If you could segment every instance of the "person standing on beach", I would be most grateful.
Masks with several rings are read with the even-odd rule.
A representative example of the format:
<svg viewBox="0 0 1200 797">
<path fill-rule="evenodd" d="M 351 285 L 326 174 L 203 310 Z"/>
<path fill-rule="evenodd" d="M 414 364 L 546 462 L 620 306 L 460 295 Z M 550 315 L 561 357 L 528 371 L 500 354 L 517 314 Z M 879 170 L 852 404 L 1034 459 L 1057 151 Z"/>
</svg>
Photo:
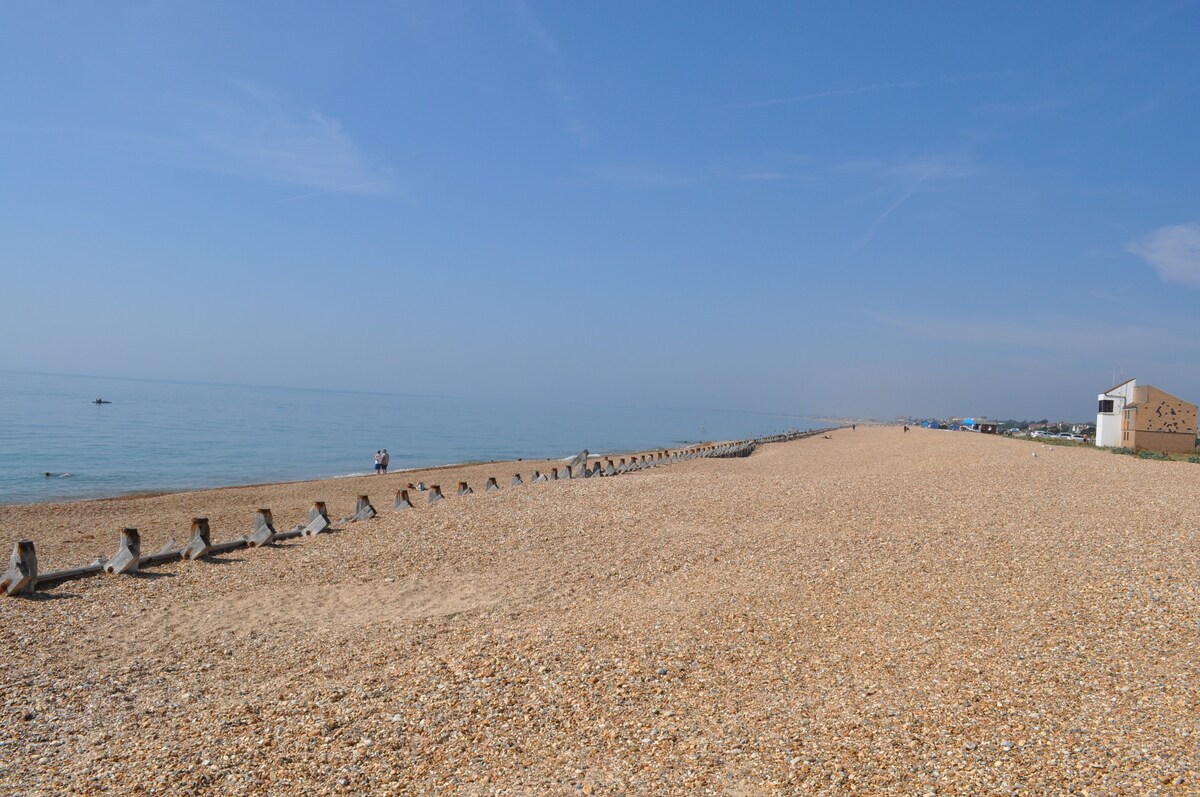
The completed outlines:
<svg viewBox="0 0 1200 797">
<path fill-rule="evenodd" d="M 387 473 L 388 467 L 390 459 L 390 456 L 387 449 L 383 449 L 382 453 L 381 464 L 382 468 L 382 472 L 385 476 Z"/>
<path fill-rule="evenodd" d="M 383 455 L 382 450 L 377 450 L 374 459 L 374 463 L 375 475 L 379 475 L 382 470 Z"/>
</svg>

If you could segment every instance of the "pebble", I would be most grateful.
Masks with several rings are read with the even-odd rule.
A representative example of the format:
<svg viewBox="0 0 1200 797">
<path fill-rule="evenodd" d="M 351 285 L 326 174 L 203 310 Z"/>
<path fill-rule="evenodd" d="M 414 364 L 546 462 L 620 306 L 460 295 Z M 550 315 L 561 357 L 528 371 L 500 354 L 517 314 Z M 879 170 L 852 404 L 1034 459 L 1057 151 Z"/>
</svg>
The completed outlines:
<svg viewBox="0 0 1200 797">
<path fill-rule="evenodd" d="M 1200 468 L 1072 448 L 1056 449 L 1054 468 L 1033 473 L 1022 441 L 862 426 L 854 435 L 765 447 L 746 459 L 689 462 L 615 478 L 526 485 L 418 507 L 263 551 L 235 551 L 222 563 L 175 563 L 158 569 L 170 578 L 96 578 L 52 590 L 62 599 L 0 601 L 0 642 L 5 643 L 5 793 L 452 794 L 1060 794 L 1188 794 L 1200 721 L 1188 707 L 1200 704 L 1190 637 L 1200 605 L 1192 506 Z M 47 563 L 96 555 L 74 540 L 80 528 L 144 527 L 147 550 L 197 516 L 209 516 L 216 537 L 243 533 L 255 506 L 272 506 L 282 528 L 303 516 L 315 497 L 344 512 L 363 491 L 388 495 L 396 485 L 380 476 L 59 505 L 5 507 L 4 543 L 18 529 L 36 539 Z M 443 486 L 531 466 L 471 465 L 435 473 Z"/>
</svg>

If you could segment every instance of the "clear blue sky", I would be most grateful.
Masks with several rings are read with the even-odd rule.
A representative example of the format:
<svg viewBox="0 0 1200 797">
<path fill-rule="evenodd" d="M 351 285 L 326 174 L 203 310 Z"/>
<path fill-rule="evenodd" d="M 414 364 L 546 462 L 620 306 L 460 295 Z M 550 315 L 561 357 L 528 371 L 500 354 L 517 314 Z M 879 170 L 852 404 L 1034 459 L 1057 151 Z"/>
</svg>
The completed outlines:
<svg viewBox="0 0 1200 797">
<path fill-rule="evenodd" d="M 495 397 L 608 398 L 629 404 L 888 416 L 905 413 L 1087 418 L 1117 371 L 1200 401 L 1200 9 L 1196 3 L 416 3 L 18 2 L 0 4 L 0 292 L 0 369 Z"/>
</svg>

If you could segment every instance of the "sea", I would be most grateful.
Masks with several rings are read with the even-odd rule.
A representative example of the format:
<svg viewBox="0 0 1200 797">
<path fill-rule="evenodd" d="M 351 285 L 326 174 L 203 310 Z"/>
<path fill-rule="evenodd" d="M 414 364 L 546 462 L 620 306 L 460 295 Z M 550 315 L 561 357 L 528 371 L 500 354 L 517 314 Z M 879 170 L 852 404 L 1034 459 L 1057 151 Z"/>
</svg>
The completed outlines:
<svg viewBox="0 0 1200 797">
<path fill-rule="evenodd" d="M 372 473 L 375 451 L 387 448 L 391 471 L 448 464 L 523 459 L 566 459 L 585 449 L 595 454 L 680 446 L 705 440 L 740 439 L 816 427 L 813 421 L 801 417 L 718 410 L 681 409 L 466 398 L 40 374 L 0 371 L 0 504 L 72 500 Z"/>
</svg>

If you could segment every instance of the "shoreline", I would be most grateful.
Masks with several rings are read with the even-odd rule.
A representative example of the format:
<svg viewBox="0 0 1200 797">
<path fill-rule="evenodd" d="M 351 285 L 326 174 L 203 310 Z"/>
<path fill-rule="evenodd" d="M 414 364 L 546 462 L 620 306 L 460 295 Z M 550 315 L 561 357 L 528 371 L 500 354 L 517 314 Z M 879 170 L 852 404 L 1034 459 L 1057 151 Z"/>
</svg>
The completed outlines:
<svg viewBox="0 0 1200 797">
<path fill-rule="evenodd" d="M 137 528 L 146 554 L 188 537 L 192 518 L 208 518 L 213 541 L 230 541 L 252 530 L 255 513 L 262 508 L 271 509 L 277 530 L 282 531 L 307 522 L 307 514 L 315 501 L 325 501 L 331 518 L 351 514 L 360 496 L 367 495 L 380 512 L 390 512 L 394 496 L 408 485 L 424 482 L 439 486 L 447 499 L 453 497 L 457 484 L 463 482 L 482 494 L 487 478 L 495 478 L 502 491 L 509 491 L 512 474 L 520 472 L 526 485 L 534 471 L 547 473 L 564 466 L 568 459 L 516 460 L 463 463 L 371 474 L 150 493 L 59 502 L 38 502 L 0 505 L 0 555 L 21 540 L 31 540 L 36 546 L 39 572 L 78 567 L 113 553 L 120 528 Z M 679 452 L 731 441 L 715 441 L 689 445 L 685 448 L 651 449 L 613 454 L 589 455 L 588 462 L 613 461 L 668 451 Z M 426 501 L 426 492 L 410 494 L 411 501 Z M 549 481 L 566 483 L 594 481 L 575 478 Z M 644 471 L 651 472 L 679 465 L 674 462 Z M 816 434 L 818 430 L 806 430 L 798 434 Z"/>
<path fill-rule="evenodd" d="M 226 484 L 191 488 L 153 490 L 139 490 L 126 493 L 43 501 L 6 501 L 0 498 L 0 514 L 5 508 L 70 505 L 83 503 L 120 501 L 240 489 L 267 488 L 365 478 L 375 478 L 377 474 L 369 472 L 272 481 L 259 481 L 242 484 Z M 561 463 L 569 461 L 573 458 L 569 456 L 564 458 L 497 460 L 472 460 L 421 467 L 390 470 L 384 476 L 394 476 L 407 473 L 439 472 L 448 470 L 486 466 L 520 465 L 524 463 Z M 672 448 L 649 448 L 618 452 L 595 454 L 589 453 L 589 459 L 630 457 L 662 451 L 721 444 L 730 441 L 698 441 L 682 444 Z"/>
<path fill-rule="evenodd" d="M 150 487 L 121 492 L 39 500 L 7 499 L 0 497 L 0 513 L 6 508 L 27 506 L 62 505 L 90 502 L 124 500 L 240 488 L 266 487 L 367 477 L 376 475 L 368 471 L 357 474 L 349 473 L 311 476 L 292 478 L 259 480 L 242 483 L 228 483 L 172 488 L 158 488 Z M 569 455 L 562 459 L 548 458 L 532 458 L 477 460 L 467 460 L 388 471 L 390 475 L 405 472 L 431 472 L 482 465 L 503 465 L 507 463 L 568 461 L 575 455 Z M 624 457 L 659 451 L 673 450 L 729 442 L 722 440 L 679 441 L 673 444 L 654 447 L 650 446 L 598 453 L 590 452 L 589 457 Z M 791 430 L 785 433 L 803 433 L 819 428 L 813 426 L 807 429 Z M 764 434 L 744 439 L 765 439 L 776 435 Z"/>
</svg>

